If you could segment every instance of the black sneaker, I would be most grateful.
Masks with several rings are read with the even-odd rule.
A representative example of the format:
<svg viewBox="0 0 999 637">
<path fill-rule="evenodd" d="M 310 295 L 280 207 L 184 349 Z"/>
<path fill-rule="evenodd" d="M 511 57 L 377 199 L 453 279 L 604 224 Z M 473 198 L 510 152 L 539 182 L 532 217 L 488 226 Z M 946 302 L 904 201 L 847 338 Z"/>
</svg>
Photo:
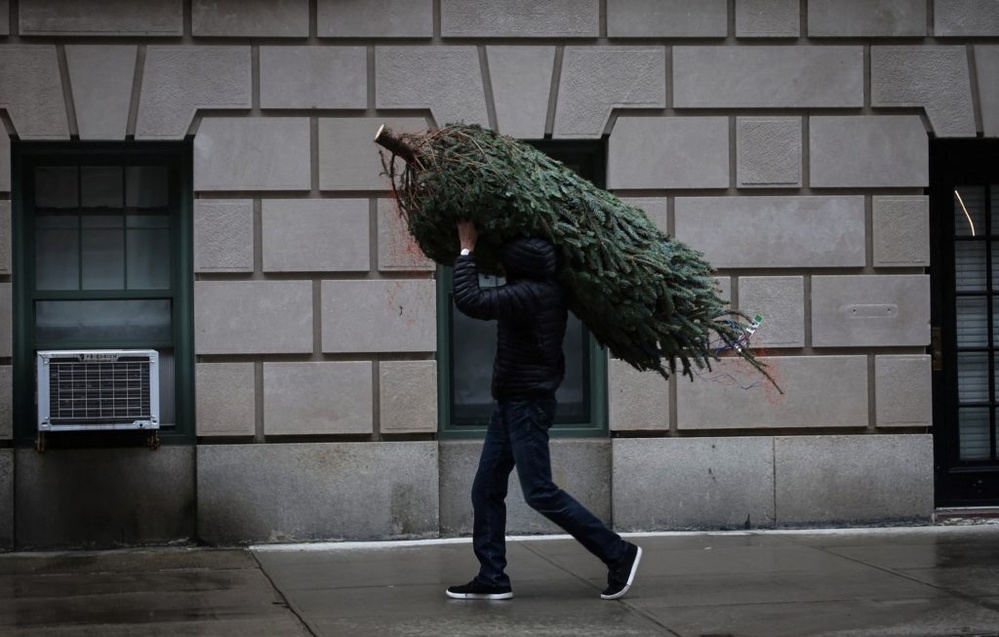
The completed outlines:
<svg viewBox="0 0 999 637">
<path fill-rule="evenodd" d="M 611 600 L 623 597 L 632 585 L 642 554 L 642 549 L 634 544 L 629 543 L 626 553 L 620 564 L 610 569 L 608 573 L 608 585 L 601 595 L 601 599 Z"/>
<path fill-rule="evenodd" d="M 511 586 L 491 586 L 483 584 L 474 579 L 467 584 L 449 587 L 446 591 L 447 596 L 454 599 L 489 600 L 500 600 L 511 599 L 513 596 Z"/>
</svg>

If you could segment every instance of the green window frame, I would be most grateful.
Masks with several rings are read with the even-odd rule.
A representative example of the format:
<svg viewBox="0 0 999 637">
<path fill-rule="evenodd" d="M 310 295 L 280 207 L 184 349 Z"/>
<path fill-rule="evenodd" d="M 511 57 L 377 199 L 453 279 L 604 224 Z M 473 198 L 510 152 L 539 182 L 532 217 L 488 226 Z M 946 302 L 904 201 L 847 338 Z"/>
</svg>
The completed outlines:
<svg viewBox="0 0 999 637">
<path fill-rule="evenodd" d="M 445 439 L 474 439 L 482 437 L 488 425 L 491 406 L 479 403 L 471 406 L 459 403 L 456 397 L 457 359 L 456 330 L 464 330 L 461 340 L 474 340 L 480 345 L 473 353 L 479 375 L 470 380 L 467 373 L 462 374 L 461 382 L 464 387 L 474 386 L 476 396 L 488 395 L 495 347 L 495 322 L 476 321 L 460 315 L 452 300 L 452 271 L 450 267 L 440 266 L 437 271 L 438 349 L 438 391 L 439 435 Z M 575 373 L 583 395 L 581 400 L 573 402 L 571 409 L 561 398 L 556 420 L 550 432 L 553 437 L 606 437 L 608 433 L 607 400 L 607 354 L 580 321 L 570 314 L 570 324 L 564 347 L 567 361 L 567 379 Z M 606 144 L 604 140 L 575 140 L 569 141 L 525 140 L 540 150 L 563 163 L 599 187 L 605 187 Z M 560 393 L 565 391 L 568 383 L 564 383 Z M 493 284 L 484 278 L 483 284 Z"/>
<path fill-rule="evenodd" d="M 172 403 L 161 403 L 160 443 L 189 444 L 195 441 L 194 414 L 193 296 L 191 143 L 187 142 L 15 142 L 12 146 L 13 169 L 12 218 L 13 407 L 15 444 L 26 447 L 36 442 L 35 352 L 46 349 L 155 349 L 160 351 L 160 387 L 172 387 Z M 149 431 L 118 431 L 53 432 L 47 435 L 47 445 L 71 447 L 133 445 L 146 441 Z M 94 313 L 99 327 L 88 327 L 85 320 L 74 327 L 51 328 L 45 313 L 63 302 Z M 51 227 L 66 227 L 62 242 L 70 249 L 64 254 L 46 243 Z M 45 253 L 70 255 L 62 265 L 65 272 L 53 274 Z M 54 200 L 53 194 L 36 192 L 38 185 L 62 191 L 60 208 L 42 206 Z M 157 318 L 159 327 L 151 328 L 134 317 Z M 155 258 L 164 254 L 170 256 L 167 266 Z M 103 176 L 110 185 L 96 186 Z"/>
</svg>

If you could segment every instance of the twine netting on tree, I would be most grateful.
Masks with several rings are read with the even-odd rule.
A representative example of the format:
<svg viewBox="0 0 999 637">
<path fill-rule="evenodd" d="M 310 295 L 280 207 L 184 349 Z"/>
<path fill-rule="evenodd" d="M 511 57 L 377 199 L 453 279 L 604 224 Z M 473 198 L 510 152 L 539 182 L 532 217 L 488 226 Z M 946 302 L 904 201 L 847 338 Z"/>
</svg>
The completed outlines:
<svg viewBox="0 0 999 637">
<path fill-rule="evenodd" d="M 631 206 L 529 145 L 475 125 L 452 124 L 435 131 L 397 134 L 382 126 L 375 140 L 390 152 L 381 157 L 409 231 L 422 251 L 438 264 L 451 265 L 460 250 L 456 227 L 458 220 L 473 220 L 479 232 L 475 261 L 484 272 L 498 273 L 500 244 L 515 238 L 533 236 L 550 240 L 559 252 L 558 277 L 568 291 L 569 308 L 612 354 L 640 370 L 653 370 L 667 377 L 678 369 L 693 379 L 692 366 L 707 368 L 718 358 L 717 340 L 734 344 L 745 341 L 739 313 L 729 309 L 717 293 L 712 268 L 697 251 L 661 232 L 638 207 Z M 731 348 L 769 378 L 747 346 Z"/>
</svg>

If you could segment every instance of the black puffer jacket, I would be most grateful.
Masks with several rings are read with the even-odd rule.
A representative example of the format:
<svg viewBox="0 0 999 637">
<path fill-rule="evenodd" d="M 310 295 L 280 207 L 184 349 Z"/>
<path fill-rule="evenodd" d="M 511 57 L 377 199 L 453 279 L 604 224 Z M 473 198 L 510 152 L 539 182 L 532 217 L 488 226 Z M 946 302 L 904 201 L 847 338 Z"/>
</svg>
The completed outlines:
<svg viewBox="0 0 999 637">
<path fill-rule="evenodd" d="M 459 256 L 454 265 L 453 291 L 455 303 L 459 310 L 472 318 L 497 321 L 497 350 L 492 377 L 492 394 L 495 399 L 544 398 L 552 397 L 564 378 L 565 366 L 562 346 L 566 330 L 567 314 L 566 295 L 555 278 L 557 259 L 554 246 L 542 238 L 525 238 L 512 241 L 503 246 L 501 257 L 507 282 L 505 286 L 484 289 L 479 286 L 478 271 L 473 256 Z"/>
</svg>

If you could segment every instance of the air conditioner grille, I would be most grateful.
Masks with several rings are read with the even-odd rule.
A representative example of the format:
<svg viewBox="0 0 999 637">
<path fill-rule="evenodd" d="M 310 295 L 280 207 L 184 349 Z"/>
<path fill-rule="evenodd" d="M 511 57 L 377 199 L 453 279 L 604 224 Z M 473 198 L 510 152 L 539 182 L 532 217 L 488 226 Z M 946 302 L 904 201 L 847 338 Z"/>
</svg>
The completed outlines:
<svg viewBox="0 0 999 637">
<path fill-rule="evenodd" d="M 150 418 L 152 409 L 148 358 L 121 356 L 117 361 L 105 362 L 88 362 L 54 359 L 49 360 L 50 406 L 50 422 L 54 425 L 65 423 L 121 423 Z"/>
</svg>

